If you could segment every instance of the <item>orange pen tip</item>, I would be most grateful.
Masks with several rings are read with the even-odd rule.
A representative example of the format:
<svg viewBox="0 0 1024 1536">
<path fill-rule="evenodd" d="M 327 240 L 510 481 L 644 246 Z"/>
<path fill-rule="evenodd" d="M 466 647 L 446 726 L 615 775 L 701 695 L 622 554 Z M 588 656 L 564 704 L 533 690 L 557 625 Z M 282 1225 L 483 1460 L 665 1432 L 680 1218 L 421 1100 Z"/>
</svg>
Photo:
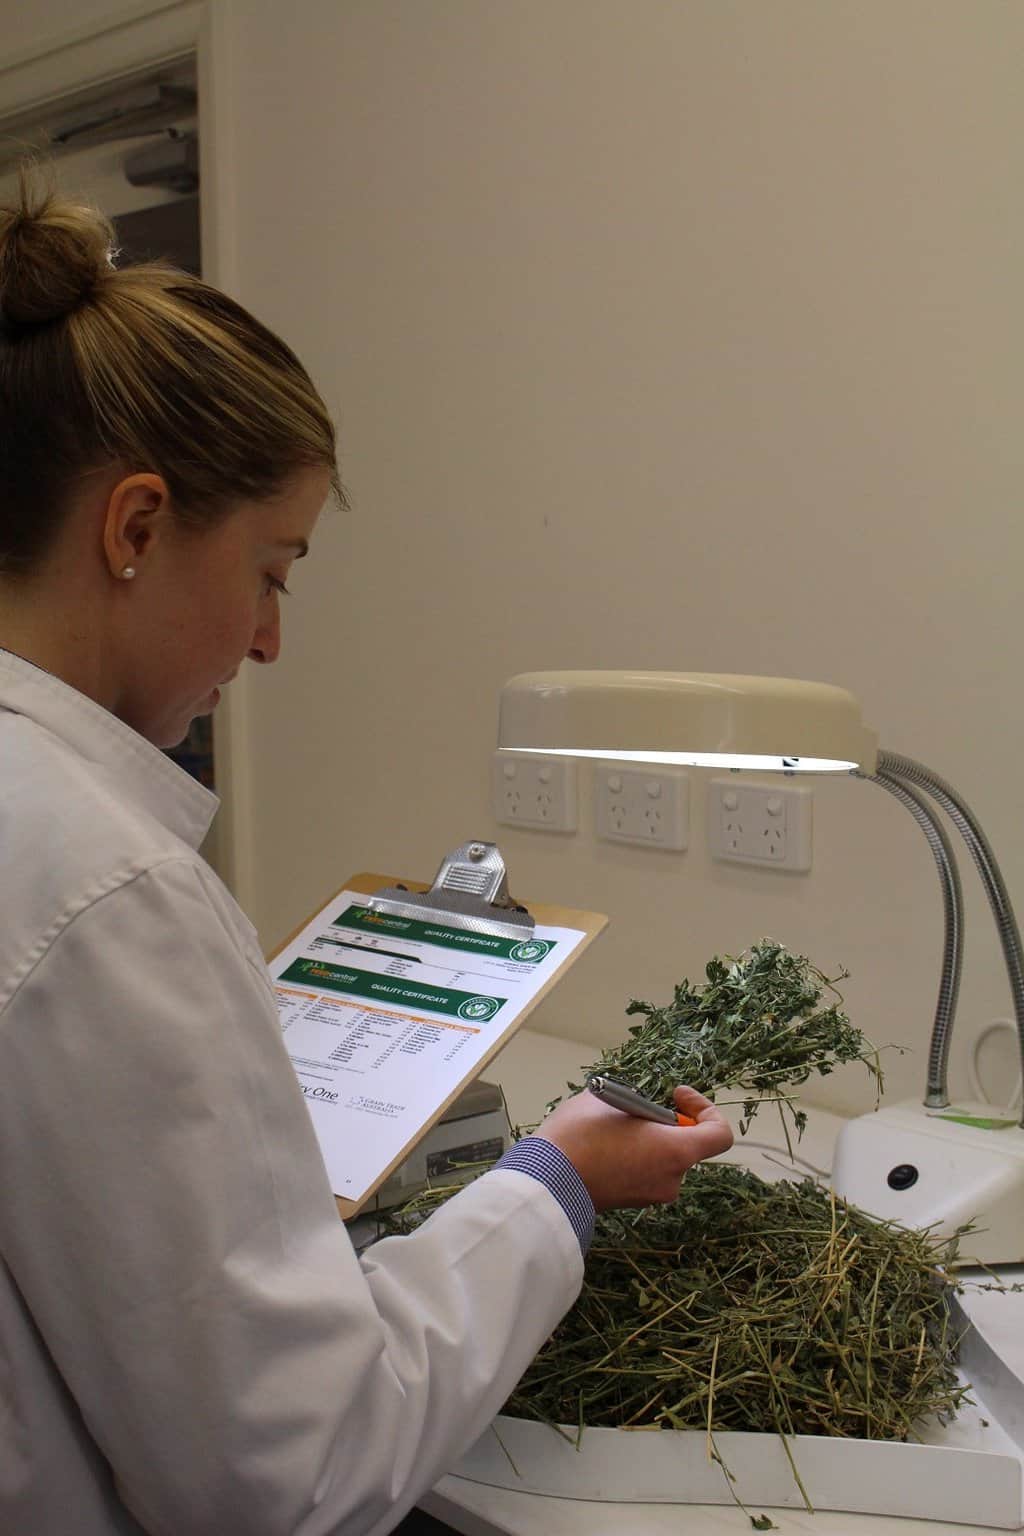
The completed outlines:
<svg viewBox="0 0 1024 1536">
<path fill-rule="evenodd" d="M 684 1114 L 677 1112 L 676 1117 L 678 1125 L 684 1127 L 691 1127 L 697 1125 L 697 1120 Z"/>
</svg>

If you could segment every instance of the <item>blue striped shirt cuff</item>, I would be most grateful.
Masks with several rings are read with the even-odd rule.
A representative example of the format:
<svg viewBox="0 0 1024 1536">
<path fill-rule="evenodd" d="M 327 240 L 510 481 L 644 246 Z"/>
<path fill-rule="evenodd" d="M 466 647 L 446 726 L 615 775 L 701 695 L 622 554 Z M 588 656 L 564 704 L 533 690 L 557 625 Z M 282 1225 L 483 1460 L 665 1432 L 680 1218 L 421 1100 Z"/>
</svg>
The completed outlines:
<svg viewBox="0 0 1024 1536">
<path fill-rule="evenodd" d="M 572 1163 L 558 1147 L 541 1136 L 531 1135 L 514 1144 L 494 1166 L 524 1173 L 543 1184 L 560 1204 L 578 1239 L 582 1254 L 586 1254 L 593 1237 L 596 1211 L 586 1186 Z"/>
</svg>

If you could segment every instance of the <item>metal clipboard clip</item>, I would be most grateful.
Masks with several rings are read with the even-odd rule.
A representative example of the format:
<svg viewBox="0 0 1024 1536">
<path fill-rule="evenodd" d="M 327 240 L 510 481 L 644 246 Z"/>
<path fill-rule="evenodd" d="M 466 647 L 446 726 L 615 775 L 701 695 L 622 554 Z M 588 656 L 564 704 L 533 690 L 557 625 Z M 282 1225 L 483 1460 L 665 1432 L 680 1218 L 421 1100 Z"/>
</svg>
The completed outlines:
<svg viewBox="0 0 1024 1536">
<path fill-rule="evenodd" d="M 460 845 L 443 859 L 429 892 L 416 894 L 401 887 L 387 887 L 368 899 L 369 909 L 380 913 L 414 919 L 440 921 L 471 932 L 515 939 L 528 939 L 535 929 L 535 919 L 525 908 L 514 902 L 509 893 L 506 869 L 501 855 L 494 843 L 473 840 Z"/>
</svg>

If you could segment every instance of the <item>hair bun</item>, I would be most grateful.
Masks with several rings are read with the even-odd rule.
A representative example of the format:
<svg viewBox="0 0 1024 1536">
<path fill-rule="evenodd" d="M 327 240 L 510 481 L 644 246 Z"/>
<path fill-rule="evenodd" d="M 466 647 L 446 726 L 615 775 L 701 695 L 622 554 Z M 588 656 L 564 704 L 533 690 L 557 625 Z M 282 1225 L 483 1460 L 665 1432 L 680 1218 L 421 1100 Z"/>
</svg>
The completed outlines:
<svg viewBox="0 0 1024 1536">
<path fill-rule="evenodd" d="M 114 231 L 108 219 L 96 209 L 59 196 L 50 187 L 33 185 L 33 175 L 22 171 L 18 200 L 0 208 L 0 315 L 6 330 L 54 321 L 74 311 L 93 292 L 110 267 Z"/>
</svg>

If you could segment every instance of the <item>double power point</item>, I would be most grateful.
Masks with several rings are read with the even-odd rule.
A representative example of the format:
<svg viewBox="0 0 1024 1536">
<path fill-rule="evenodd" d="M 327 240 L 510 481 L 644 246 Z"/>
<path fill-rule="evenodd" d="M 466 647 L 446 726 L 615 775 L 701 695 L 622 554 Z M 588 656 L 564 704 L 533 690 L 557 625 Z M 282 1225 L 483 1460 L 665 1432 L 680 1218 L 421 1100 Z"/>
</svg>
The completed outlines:
<svg viewBox="0 0 1024 1536">
<path fill-rule="evenodd" d="M 603 839 L 676 851 L 685 850 L 688 842 L 688 778 L 685 770 L 663 765 L 627 766 L 620 762 L 598 762 L 595 766 L 595 825 L 598 836 Z"/>
<path fill-rule="evenodd" d="M 495 817 L 501 823 L 554 832 L 575 832 L 577 825 L 577 769 L 575 759 L 561 756 L 544 757 L 536 754 L 502 751 L 494 754 L 492 761 L 492 798 Z"/>
<path fill-rule="evenodd" d="M 805 873 L 811 868 L 812 797 L 811 790 L 783 784 L 746 783 L 737 776 L 711 779 L 708 788 L 708 821 L 709 843 L 713 857 L 719 860 L 758 865 Z"/>
</svg>

